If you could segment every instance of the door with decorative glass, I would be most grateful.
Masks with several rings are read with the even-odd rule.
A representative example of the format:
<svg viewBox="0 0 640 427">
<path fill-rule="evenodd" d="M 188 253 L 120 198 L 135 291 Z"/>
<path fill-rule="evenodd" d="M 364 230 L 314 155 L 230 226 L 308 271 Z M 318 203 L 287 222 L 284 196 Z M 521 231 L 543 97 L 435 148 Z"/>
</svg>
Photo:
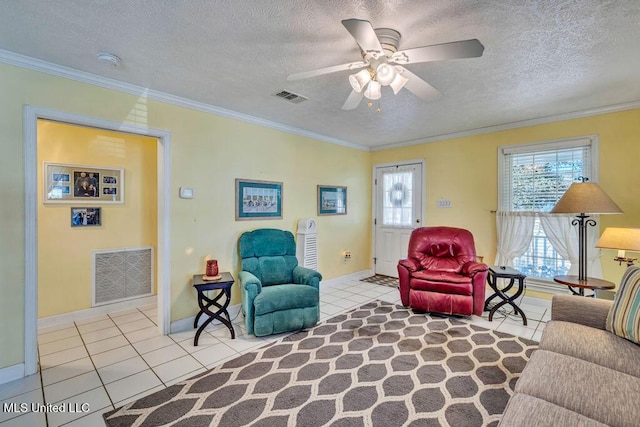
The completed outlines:
<svg viewBox="0 0 640 427">
<path fill-rule="evenodd" d="M 398 278 L 397 267 L 398 260 L 406 256 L 409 238 L 413 229 L 422 226 L 422 214 L 423 210 L 422 189 L 423 162 L 400 164 L 375 168 L 374 189 L 375 198 L 374 209 L 374 273 Z"/>
</svg>

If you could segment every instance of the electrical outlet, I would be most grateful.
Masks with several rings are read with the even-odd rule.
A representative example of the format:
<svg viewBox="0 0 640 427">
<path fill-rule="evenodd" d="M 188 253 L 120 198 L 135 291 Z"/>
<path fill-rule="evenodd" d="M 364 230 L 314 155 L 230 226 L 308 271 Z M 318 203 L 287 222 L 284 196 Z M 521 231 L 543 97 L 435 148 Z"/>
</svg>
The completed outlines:
<svg viewBox="0 0 640 427">
<path fill-rule="evenodd" d="M 345 263 L 347 263 L 351 258 L 351 252 L 349 251 L 344 251 L 343 256 L 344 256 L 343 261 Z"/>
<path fill-rule="evenodd" d="M 447 199 L 439 199 L 437 203 L 438 208 L 451 208 L 452 206 L 452 201 Z"/>
</svg>

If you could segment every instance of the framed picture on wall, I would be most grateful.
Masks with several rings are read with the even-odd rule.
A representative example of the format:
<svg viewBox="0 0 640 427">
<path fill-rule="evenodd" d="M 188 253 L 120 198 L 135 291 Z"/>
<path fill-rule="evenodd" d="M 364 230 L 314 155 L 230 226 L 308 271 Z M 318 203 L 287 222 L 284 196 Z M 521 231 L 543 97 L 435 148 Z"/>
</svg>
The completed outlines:
<svg viewBox="0 0 640 427">
<path fill-rule="evenodd" d="M 343 186 L 333 186 L 317 185 L 317 215 L 347 215 L 347 187 Z"/>
<path fill-rule="evenodd" d="M 44 179 L 44 203 L 77 203 L 81 201 L 85 203 L 124 203 L 124 168 L 107 168 L 96 166 L 79 165 L 44 162 L 44 169 L 43 173 Z"/>
<path fill-rule="evenodd" d="M 235 179 L 236 195 L 236 221 L 244 220 L 267 219 L 282 219 L 283 195 L 283 182 L 278 182 L 262 181 L 239 179 Z"/>
<path fill-rule="evenodd" d="M 102 213 L 100 207 L 71 207 L 71 227 L 77 227 L 102 226 Z"/>
</svg>

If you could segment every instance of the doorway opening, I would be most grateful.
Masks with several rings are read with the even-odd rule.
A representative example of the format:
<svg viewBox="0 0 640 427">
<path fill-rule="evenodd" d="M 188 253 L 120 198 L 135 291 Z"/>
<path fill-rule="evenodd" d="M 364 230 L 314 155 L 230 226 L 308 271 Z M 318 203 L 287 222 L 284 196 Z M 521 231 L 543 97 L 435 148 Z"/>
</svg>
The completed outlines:
<svg viewBox="0 0 640 427">
<path fill-rule="evenodd" d="M 399 259 L 406 257 L 409 238 L 414 229 L 422 226 L 425 213 L 425 186 L 423 181 L 424 171 L 424 160 L 413 160 L 404 162 L 374 165 L 373 174 L 373 222 L 374 274 L 398 278 L 397 265 Z"/>
<path fill-rule="evenodd" d="M 48 261 L 39 266 L 39 247 L 45 240 L 40 241 L 42 225 L 56 217 L 55 223 L 59 225 L 66 215 L 70 220 L 60 227 L 64 233 L 73 233 L 71 242 L 83 242 L 82 233 L 88 232 L 90 226 L 102 225 L 103 239 L 117 238 L 117 229 L 104 233 L 106 229 L 104 225 L 110 216 L 112 221 L 123 214 L 125 219 L 127 214 L 122 208 L 125 203 L 106 203 L 95 196 L 99 190 L 104 199 L 117 200 L 117 191 L 123 197 L 130 192 L 124 193 L 124 176 L 118 175 L 118 168 L 112 166 L 101 176 L 102 171 L 75 159 L 72 152 L 66 159 L 73 167 L 68 171 L 58 171 L 56 178 L 64 180 L 55 191 L 54 197 L 71 198 L 68 203 L 47 205 L 45 187 L 50 178 L 43 159 L 38 157 L 38 141 L 39 125 L 45 122 L 85 130 L 99 131 L 109 135 L 117 134 L 134 138 L 152 138 L 155 143 L 148 152 L 147 157 L 152 156 L 155 164 L 151 188 L 144 189 L 154 194 L 156 207 L 150 216 L 155 217 L 148 233 L 154 234 L 156 250 L 152 270 L 157 286 L 157 308 L 156 323 L 160 334 L 169 334 L 170 316 L 169 208 L 170 180 L 170 134 L 165 131 L 136 126 L 30 106 L 26 106 L 24 117 L 25 141 L 25 266 L 25 376 L 38 372 L 37 344 L 38 320 L 38 285 L 42 286 L 47 273 L 41 269 Z M 72 198 L 75 184 L 75 173 L 80 179 L 82 172 L 94 179 L 94 193 L 86 197 Z M 117 149 L 119 145 L 106 139 L 91 141 L 91 149 Z M 92 213 L 91 220 L 73 222 L 74 208 L 80 216 L 85 208 L 85 217 Z M 48 210 L 46 216 L 42 211 L 44 206 L 58 208 Z M 96 212 L 102 215 L 98 222 L 94 219 Z M 141 304 L 149 304 L 152 300 L 148 299 Z M 38 192 L 39 182 L 43 189 Z M 97 234 L 93 234 L 90 238 L 96 238 Z M 87 266 L 83 265 L 81 269 L 86 270 Z M 136 194 L 142 194 L 138 188 Z M 109 194 L 104 193 L 107 188 Z"/>
</svg>

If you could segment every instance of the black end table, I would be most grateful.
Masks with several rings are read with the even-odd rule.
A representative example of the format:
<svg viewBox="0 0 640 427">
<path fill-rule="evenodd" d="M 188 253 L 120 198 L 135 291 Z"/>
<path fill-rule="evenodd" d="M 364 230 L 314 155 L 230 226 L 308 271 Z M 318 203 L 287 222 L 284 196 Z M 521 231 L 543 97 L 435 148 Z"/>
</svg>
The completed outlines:
<svg viewBox="0 0 640 427">
<path fill-rule="evenodd" d="M 519 271 L 509 267 L 499 266 L 490 266 L 489 269 L 487 279 L 489 285 L 495 292 L 486 300 L 484 310 L 489 310 L 489 321 L 492 321 L 495 312 L 504 305 L 508 304 L 514 309 L 515 313 L 520 315 L 523 320 L 523 324 L 527 326 L 527 319 L 525 313 L 513 302 L 523 293 L 525 285 L 524 281 L 526 277 Z M 497 281 L 498 278 L 509 279 L 509 283 L 504 288 L 498 288 Z M 513 287 L 517 280 L 518 290 L 511 296 L 505 293 Z M 490 308 L 489 302 L 498 297 L 502 300 L 494 305 Z"/>
<path fill-rule="evenodd" d="M 194 340 L 194 346 L 198 346 L 198 339 L 204 328 L 214 320 L 218 320 L 230 330 L 232 339 L 235 339 L 235 333 L 227 308 L 231 299 L 231 287 L 235 281 L 232 275 L 228 272 L 222 272 L 220 279 L 212 281 L 204 280 L 202 274 L 193 276 L 193 285 L 197 291 L 198 304 L 200 308 L 200 312 L 196 316 L 194 322 L 195 329 L 202 314 L 206 314 L 209 318 L 198 328 Z M 206 296 L 204 292 L 213 290 L 219 290 L 218 294 L 212 299 Z M 215 313 L 208 309 L 213 305 L 219 309 Z M 222 305 L 217 302 L 224 296 L 225 300 Z M 222 316 L 225 315 L 226 319 Z"/>
</svg>

